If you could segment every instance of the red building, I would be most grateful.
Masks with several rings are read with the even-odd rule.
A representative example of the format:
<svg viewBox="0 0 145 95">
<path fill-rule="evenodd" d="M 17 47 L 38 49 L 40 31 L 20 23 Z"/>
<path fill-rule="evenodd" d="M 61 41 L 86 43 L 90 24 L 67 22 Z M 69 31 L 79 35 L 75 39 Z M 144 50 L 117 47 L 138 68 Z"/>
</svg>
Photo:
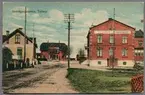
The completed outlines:
<svg viewBox="0 0 145 95">
<path fill-rule="evenodd" d="M 143 56 L 144 50 L 144 46 L 143 48 L 144 44 L 143 45 L 144 38 L 143 40 L 144 34 L 142 30 L 137 31 L 135 33 L 135 38 L 134 47 L 134 51 L 135 55 L 134 53 L 135 57 L 134 56 L 135 63 L 143 63 L 144 59 L 143 61 L 144 57 L 144 54 Z"/>
<path fill-rule="evenodd" d="M 119 66 L 133 66 L 134 64 L 134 38 L 135 28 L 134 28 L 119 21 L 115 20 L 111 18 L 108 19 L 108 20 L 104 22 L 94 26 L 90 28 L 90 29 L 87 36 L 88 44 L 87 42 L 88 52 L 88 57 L 90 66 L 106 66 L 110 67 Z"/>
<path fill-rule="evenodd" d="M 41 55 L 43 56 L 48 60 L 65 60 L 66 59 L 67 51 L 67 45 L 64 43 L 51 43 L 47 42 L 49 43 L 42 43 L 40 46 Z"/>
</svg>

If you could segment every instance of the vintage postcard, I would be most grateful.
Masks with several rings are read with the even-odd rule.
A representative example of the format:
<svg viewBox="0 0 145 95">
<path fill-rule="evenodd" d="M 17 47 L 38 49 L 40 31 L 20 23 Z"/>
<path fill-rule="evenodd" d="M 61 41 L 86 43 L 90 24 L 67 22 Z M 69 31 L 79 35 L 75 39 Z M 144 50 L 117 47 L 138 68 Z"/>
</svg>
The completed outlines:
<svg viewBox="0 0 145 95">
<path fill-rule="evenodd" d="M 94 93 L 98 94 L 105 93 L 143 93 L 144 83 L 143 81 L 144 63 L 144 12 L 143 14 L 144 3 L 143 2 L 3 2 L 3 33 L 2 52 L 3 56 L 2 60 L 3 62 L 2 66 L 3 70 L 3 78 L 2 83 L 3 93 L 60 93 Z"/>
</svg>

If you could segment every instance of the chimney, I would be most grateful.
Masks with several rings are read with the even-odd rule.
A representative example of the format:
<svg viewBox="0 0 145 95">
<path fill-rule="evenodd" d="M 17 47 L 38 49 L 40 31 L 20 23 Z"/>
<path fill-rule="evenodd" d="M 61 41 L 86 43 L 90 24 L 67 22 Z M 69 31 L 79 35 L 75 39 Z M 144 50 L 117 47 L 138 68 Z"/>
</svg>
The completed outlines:
<svg viewBox="0 0 145 95">
<path fill-rule="evenodd" d="M 139 31 L 142 31 L 140 28 Z"/>
<path fill-rule="evenodd" d="M 6 36 L 10 35 L 9 34 L 9 31 L 6 31 Z"/>
<path fill-rule="evenodd" d="M 112 18 L 108 18 L 108 20 L 114 20 Z"/>
<path fill-rule="evenodd" d="M 17 28 L 21 31 L 22 31 L 23 28 Z"/>
</svg>

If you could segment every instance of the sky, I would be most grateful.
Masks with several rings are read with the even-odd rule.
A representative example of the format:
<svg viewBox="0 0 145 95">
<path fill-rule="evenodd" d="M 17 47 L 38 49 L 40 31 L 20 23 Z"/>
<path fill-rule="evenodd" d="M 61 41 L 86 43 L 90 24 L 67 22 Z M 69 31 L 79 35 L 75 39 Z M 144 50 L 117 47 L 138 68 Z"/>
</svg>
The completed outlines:
<svg viewBox="0 0 145 95">
<path fill-rule="evenodd" d="M 17 12 L 20 11 L 24 11 L 26 6 L 28 12 L 27 13 L 26 33 L 29 37 L 33 37 L 33 33 L 36 38 L 38 46 L 37 52 L 40 52 L 40 47 L 41 43 L 46 42 L 60 42 L 68 44 L 67 43 L 68 36 L 67 23 L 64 23 L 64 14 L 74 14 L 74 23 L 70 23 L 72 28 L 70 32 L 70 45 L 72 49 L 71 57 L 75 57 L 78 52 L 80 48 L 84 49 L 84 47 L 87 43 L 87 38 L 86 38 L 88 31 L 91 26 L 92 25 L 96 25 L 105 21 L 109 18 L 113 18 L 113 14 L 114 14 L 113 10 L 115 7 L 115 19 L 119 21 L 129 25 L 133 27 L 137 30 L 142 29 L 143 31 L 143 23 L 141 23 L 141 21 L 144 17 L 143 12 L 144 3 L 142 2 L 90 2 L 18 2 L 12 3 L 4 2 L 3 5 L 3 34 L 5 34 L 5 31 L 9 30 L 11 34 L 11 32 L 18 28 L 24 28 L 25 22 L 25 17 L 24 12 Z"/>
</svg>

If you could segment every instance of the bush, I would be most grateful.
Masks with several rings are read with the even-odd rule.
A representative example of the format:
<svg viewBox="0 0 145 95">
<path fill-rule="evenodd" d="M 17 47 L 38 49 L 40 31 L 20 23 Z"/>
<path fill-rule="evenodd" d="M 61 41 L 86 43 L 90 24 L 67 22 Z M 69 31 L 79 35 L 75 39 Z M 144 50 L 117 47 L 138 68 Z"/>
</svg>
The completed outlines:
<svg viewBox="0 0 145 95">
<path fill-rule="evenodd" d="M 86 59 L 86 57 L 79 57 L 79 63 L 81 63 L 85 61 Z"/>
<path fill-rule="evenodd" d="M 136 70 L 143 70 L 145 68 L 137 63 L 136 62 L 133 68 Z"/>
</svg>

